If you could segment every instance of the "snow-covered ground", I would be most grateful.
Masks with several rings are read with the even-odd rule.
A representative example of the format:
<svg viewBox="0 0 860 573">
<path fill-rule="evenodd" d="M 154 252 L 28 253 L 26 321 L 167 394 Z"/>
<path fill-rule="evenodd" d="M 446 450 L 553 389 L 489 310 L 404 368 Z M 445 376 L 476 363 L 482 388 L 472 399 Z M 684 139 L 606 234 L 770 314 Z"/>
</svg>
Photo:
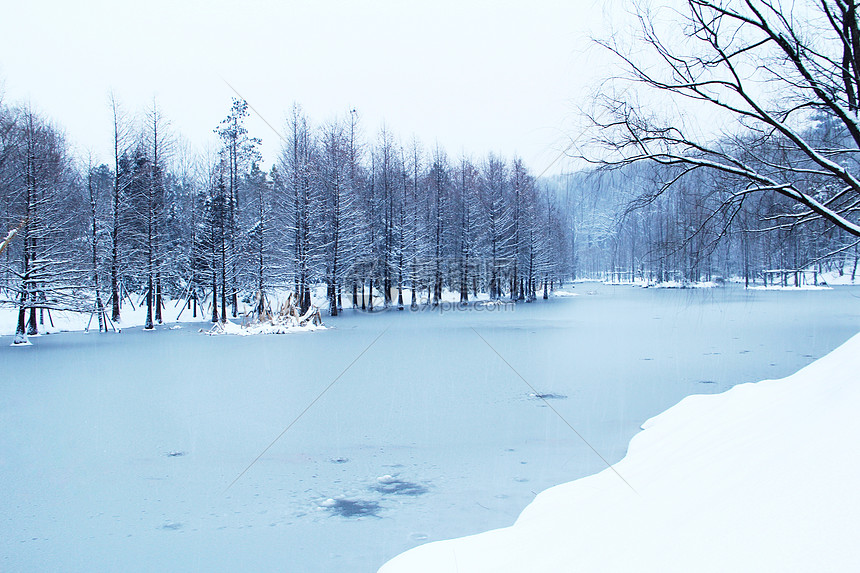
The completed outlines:
<svg viewBox="0 0 860 573">
<path fill-rule="evenodd" d="M 798 278 L 803 283 L 799 287 L 794 284 L 795 276 L 793 271 L 788 271 L 785 276 L 786 286 L 779 284 L 771 284 L 765 287 L 761 275 L 751 278 L 749 288 L 759 290 L 780 290 L 789 289 L 812 290 L 824 290 L 833 286 L 852 286 L 860 282 L 860 273 L 854 272 L 853 265 L 847 264 L 840 273 L 838 269 L 817 273 L 817 280 L 814 268 L 805 269 Z M 671 280 L 659 282 L 638 277 L 632 281 L 628 280 L 617 281 L 611 278 L 603 279 L 577 279 L 574 283 L 600 283 L 612 286 L 639 286 L 645 288 L 680 289 L 711 288 L 723 287 L 727 284 L 743 285 L 746 281 L 742 276 L 733 276 L 709 281 L 690 282 L 675 280 Z M 771 275 L 770 282 L 782 283 L 783 274 Z"/>
<path fill-rule="evenodd" d="M 860 431 L 860 334 L 836 350 L 787 378 L 740 385 L 718 395 L 692 396 L 643 424 L 643 431 L 632 440 L 625 459 L 597 474 L 544 491 L 524 510 L 513 526 L 459 539 L 424 545 L 399 556 L 381 568 L 380 573 L 619 571 L 687 572 L 692 571 L 860 571 L 860 545 L 857 540 L 860 505 L 860 455 L 855 444 Z"/>
<path fill-rule="evenodd" d="M 350 310 L 338 318 L 325 317 L 327 329 L 296 336 L 210 337 L 197 332 L 208 324 L 157 327 L 153 334 L 125 325 L 122 334 L 66 333 L 42 337 L 26 348 L 10 348 L 11 335 L 0 338 L 0 571 L 375 571 L 393 556 L 420 544 L 509 526 L 540 491 L 600 471 L 603 463 L 552 411 L 556 410 L 611 463 L 619 461 L 642 422 L 694 393 L 719 393 L 738 383 L 789 375 L 856 334 L 860 289 L 842 287 L 820 292 L 769 292 L 738 289 L 658 290 L 588 284 L 568 291 L 584 295 L 516 305 L 448 305 L 432 311 L 364 314 Z"/>
<path fill-rule="evenodd" d="M 721 285 L 713 281 L 708 281 L 692 282 L 694 283 L 671 280 L 669 281 L 646 283 L 642 283 L 642 287 L 649 288 L 676 289 L 707 288 L 715 288 Z"/>
<path fill-rule="evenodd" d="M 806 290 L 810 291 L 821 290 L 828 290 L 833 288 L 825 284 L 819 285 L 805 284 L 800 286 L 796 286 L 768 285 L 769 286 L 758 285 L 749 287 L 750 289 L 759 290 L 772 290 L 776 291 L 783 290 Z"/>
<path fill-rule="evenodd" d="M 89 326 L 90 330 L 98 332 L 98 322 L 97 317 L 91 314 L 65 311 L 46 311 L 36 311 L 39 318 L 38 327 L 40 334 L 54 334 L 64 332 L 72 332 L 83 331 Z M 204 313 L 202 308 L 197 309 L 197 318 L 193 316 L 192 308 L 185 308 L 183 301 L 171 300 L 164 303 L 163 318 L 165 325 L 177 325 L 202 322 L 206 322 L 209 317 Z M 120 329 L 136 327 L 145 325 L 146 310 L 144 302 L 137 299 L 133 301 L 134 307 L 126 300 L 122 307 L 122 320 L 115 326 Z M 17 327 L 18 310 L 13 306 L 0 307 L 0 336 L 13 335 Z M 246 311 L 249 305 L 241 303 L 239 311 Z"/>
<path fill-rule="evenodd" d="M 64 332 L 77 332 L 87 330 L 98 331 L 98 320 L 94 314 L 65 311 L 53 311 L 41 310 L 37 312 L 38 328 L 40 334 L 54 334 Z M 163 325 L 168 326 L 207 322 L 211 316 L 211 307 L 204 303 L 198 307 L 196 317 L 191 305 L 182 300 L 168 300 L 164 303 L 163 314 Z M 230 334 L 274 334 L 292 332 L 299 330 L 313 330 L 316 328 L 306 328 L 300 329 L 271 327 L 244 329 L 239 328 L 245 323 L 243 316 L 247 314 L 252 306 L 246 296 L 238 305 L 238 318 L 229 318 L 229 323 L 224 330 Z M 131 301 L 124 299 L 121 311 L 121 320 L 115 325 L 118 329 L 144 326 L 146 317 L 145 301 L 141 295 L 133 295 Z M 13 335 L 16 329 L 18 316 L 18 308 L 11 305 L 0 306 L 0 336 Z M 325 285 L 319 285 L 312 291 L 312 304 L 320 309 L 324 320 L 328 315 L 328 303 Z M 274 289 L 268 294 L 269 301 L 273 309 L 277 310 L 282 302 L 286 300 L 290 292 L 284 289 Z M 444 289 L 442 300 L 450 308 L 459 303 L 459 293 Z M 383 308 L 383 299 L 380 291 L 374 291 L 373 301 L 377 311 Z M 403 289 L 404 305 L 409 306 L 411 294 L 410 289 Z M 481 293 L 472 297 L 473 301 L 488 302 L 488 295 Z M 422 306 L 427 304 L 427 292 L 421 292 L 417 299 Z M 349 295 L 344 295 L 344 304 L 349 310 L 351 303 Z M 570 295 L 560 290 L 559 296 Z M 371 299 L 368 291 L 366 303 Z"/>
<path fill-rule="evenodd" d="M 856 284 L 859 279 L 860 281 L 860 273 L 856 273 L 852 280 L 852 268 L 848 265 L 841 274 L 836 271 L 829 272 L 822 275 L 822 280 L 826 281 L 828 285 L 834 286 L 837 285 L 843 286 Z"/>
</svg>

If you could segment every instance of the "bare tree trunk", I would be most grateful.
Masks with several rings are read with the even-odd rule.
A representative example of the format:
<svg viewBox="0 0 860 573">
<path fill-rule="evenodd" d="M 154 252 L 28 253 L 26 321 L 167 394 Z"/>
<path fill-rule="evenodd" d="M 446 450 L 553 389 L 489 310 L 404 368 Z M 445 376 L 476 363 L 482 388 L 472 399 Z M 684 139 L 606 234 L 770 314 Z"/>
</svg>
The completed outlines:
<svg viewBox="0 0 860 573">
<path fill-rule="evenodd" d="M 111 256 L 111 265 L 110 269 L 111 283 L 112 321 L 117 322 L 121 317 L 121 298 L 119 290 L 119 252 L 118 243 L 119 237 L 120 215 L 121 176 L 119 164 L 120 154 L 119 150 L 121 141 L 119 112 L 117 100 L 111 94 L 111 103 L 113 112 L 114 128 L 114 186 L 112 196 Z"/>
</svg>

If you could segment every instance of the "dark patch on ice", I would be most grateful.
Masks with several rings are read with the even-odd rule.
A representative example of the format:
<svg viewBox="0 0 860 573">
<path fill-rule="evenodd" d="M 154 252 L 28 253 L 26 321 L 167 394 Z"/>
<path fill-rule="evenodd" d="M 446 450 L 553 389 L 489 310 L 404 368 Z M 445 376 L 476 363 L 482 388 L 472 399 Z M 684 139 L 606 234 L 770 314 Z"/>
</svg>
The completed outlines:
<svg viewBox="0 0 860 573">
<path fill-rule="evenodd" d="M 746 354 L 752 352 L 749 350 L 742 350 L 738 352 L 740 353 L 738 354 Z"/>
<path fill-rule="evenodd" d="M 178 457 L 185 456 L 187 452 L 181 451 L 171 451 L 166 454 L 167 457 Z"/>
<path fill-rule="evenodd" d="M 558 399 L 567 399 L 567 395 L 552 393 L 534 393 L 529 395 L 534 398 L 543 400 Z"/>
<path fill-rule="evenodd" d="M 816 358 L 813 355 L 809 354 L 803 354 L 802 357 L 807 358 Z"/>
<path fill-rule="evenodd" d="M 338 457 L 334 458 L 331 458 L 329 461 L 336 464 L 341 464 L 349 462 L 349 459 L 344 457 Z"/>
<path fill-rule="evenodd" d="M 652 361 L 655 359 L 648 357 L 644 358 L 641 358 L 642 361 Z"/>
<path fill-rule="evenodd" d="M 428 490 L 426 486 L 417 483 L 404 480 L 396 477 L 388 476 L 383 476 L 377 479 L 377 484 L 371 487 L 372 490 L 382 494 L 390 494 L 412 496 L 424 495 Z"/>
<path fill-rule="evenodd" d="M 332 514 L 347 518 L 368 516 L 377 517 L 380 510 L 380 504 L 374 501 L 358 499 L 354 500 L 348 499 L 329 499 L 321 503 L 322 507 L 329 510 Z"/>
<path fill-rule="evenodd" d="M 698 383 L 703 384 L 716 384 L 716 382 L 712 380 L 699 380 Z"/>
<path fill-rule="evenodd" d="M 160 529 L 165 530 L 171 531 L 175 531 L 179 530 L 183 527 L 183 523 L 168 521 L 162 525 Z"/>
</svg>

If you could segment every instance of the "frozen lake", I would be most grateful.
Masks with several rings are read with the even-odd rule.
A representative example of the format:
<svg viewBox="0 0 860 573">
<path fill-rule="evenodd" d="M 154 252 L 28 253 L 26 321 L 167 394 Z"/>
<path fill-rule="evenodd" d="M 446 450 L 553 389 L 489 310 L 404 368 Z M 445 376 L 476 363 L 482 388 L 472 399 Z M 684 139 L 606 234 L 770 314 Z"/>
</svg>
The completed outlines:
<svg viewBox="0 0 860 573">
<path fill-rule="evenodd" d="M 11 337 L 0 337 L 0 571 L 128 571 L 224 571 L 371 572 L 398 553 L 418 544 L 510 525 L 539 490 L 602 470 L 606 465 L 499 356 L 532 385 L 609 463 L 618 461 L 641 423 L 690 394 L 722 392 L 734 384 L 786 376 L 841 344 L 860 329 L 860 288 L 842 287 L 821 291 L 661 290 L 579 284 L 575 296 L 519 305 L 514 310 L 354 314 L 326 320 L 330 330 L 306 334 L 252 337 L 207 337 L 190 326 L 151 334 L 133 328 L 120 334 L 64 334 L 41 337 L 29 348 L 10 348 Z M 381 332 L 382 336 L 232 487 L 226 488 Z"/>
</svg>

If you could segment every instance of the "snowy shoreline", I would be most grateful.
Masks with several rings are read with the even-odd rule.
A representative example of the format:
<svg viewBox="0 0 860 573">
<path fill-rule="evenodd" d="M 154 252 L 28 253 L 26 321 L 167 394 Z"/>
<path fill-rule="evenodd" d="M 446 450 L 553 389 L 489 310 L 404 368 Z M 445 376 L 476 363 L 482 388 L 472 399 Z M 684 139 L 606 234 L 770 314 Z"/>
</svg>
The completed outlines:
<svg viewBox="0 0 860 573">
<path fill-rule="evenodd" d="M 860 403 L 860 387 L 855 383 L 860 369 L 860 333 L 829 354 L 786 378 L 739 385 L 719 395 L 692 395 L 641 425 L 643 430 L 631 440 L 626 457 L 609 470 L 543 491 L 521 514 L 513 526 L 466 537 L 423 545 L 397 556 L 382 567 L 379 573 L 561 571 L 783 571 L 850 570 L 860 567 L 860 547 L 856 542 L 856 516 L 860 509 L 860 494 L 853 485 L 860 481 L 860 458 L 853 443 L 860 430 L 856 409 Z"/>
</svg>

